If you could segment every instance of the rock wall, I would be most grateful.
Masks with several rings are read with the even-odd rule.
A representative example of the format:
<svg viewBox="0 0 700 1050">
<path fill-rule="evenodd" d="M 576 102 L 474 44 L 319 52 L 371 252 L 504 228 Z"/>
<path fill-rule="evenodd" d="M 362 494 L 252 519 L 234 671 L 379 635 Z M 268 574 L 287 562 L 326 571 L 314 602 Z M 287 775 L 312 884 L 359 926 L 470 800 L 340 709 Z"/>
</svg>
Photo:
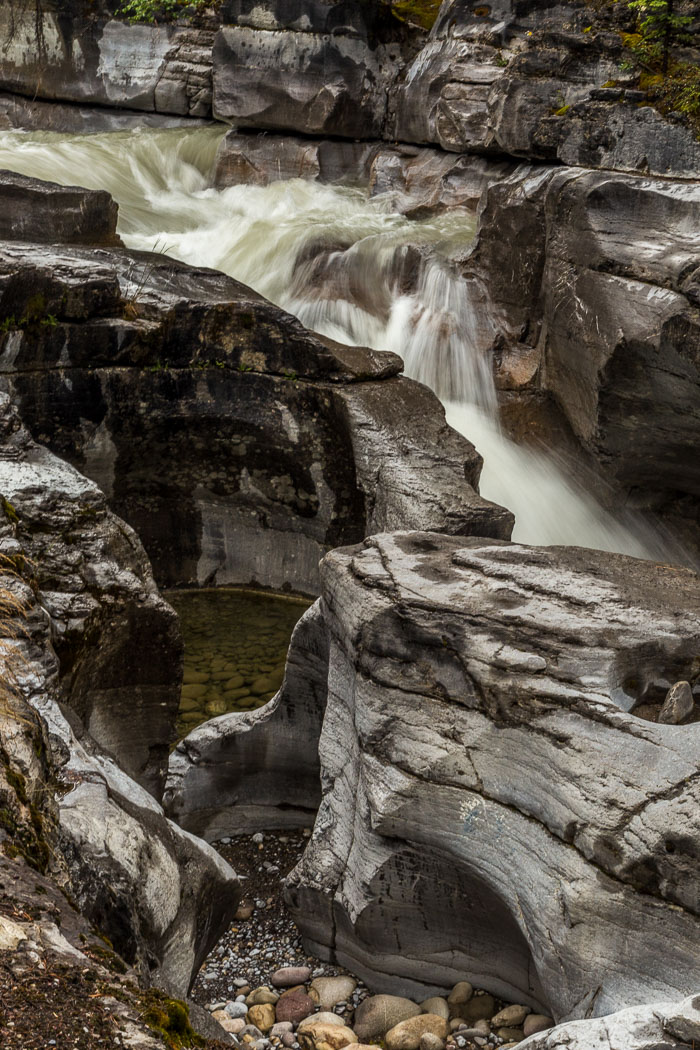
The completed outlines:
<svg viewBox="0 0 700 1050">
<path fill-rule="evenodd" d="M 75 681 L 68 681 L 56 651 L 65 645 L 65 627 L 83 639 L 80 674 L 95 681 L 94 709 L 88 712 L 90 722 L 104 733 L 127 769 L 139 747 L 160 757 L 161 740 L 148 732 L 140 705 L 148 694 L 148 680 L 162 671 L 160 651 L 133 609 L 143 607 L 178 639 L 173 613 L 154 590 L 133 585 L 133 550 L 140 547 L 130 530 L 107 512 L 96 487 L 17 430 L 2 444 L 0 490 L 3 494 L 4 523 L 0 532 L 2 575 L 0 582 L 0 658 L 3 682 L 1 760 L 16 772 L 8 780 L 18 799 L 3 802 L 0 835 L 11 855 L 21 854 L 35 869 L 52 874 L 70 895 L 82 914 L 112 941 L 115 949 L 147 984 L 155 983 L 180 996 L 186 994 L 203 960 L 234 914 L 241 891 L 235 874 L 211 848 L 166 820 L 160 805 L 93 741 L 75 711 Z M 119 690 L 98 694 L 100 677 L 119 643 L 123 682 Z M 90 536 L 75 526 L 70 511 L 92 510 Z M 177 649 L 169 654 L 169 687 L 177 704 Z M 3 399 L 3 438 L 13 420 Z M 59 576 L 72 571 L 72 593 L 68 595 Z M 18 493 L 17 505 L 11 505 L 6 495 L 11 484 Z M 123 612 L 125 590 L 134 605 Z M 121 626 L 125 619 L 130 629 L 127 640 Z"/>
<path fill-rule="evenodd" d="M 700 244 L 693 223 L 700 201 L 700 189 L 694 184 L 577 168 L 525 167 L 485 190 L 475 245 L 462 266 L 475 302 L 475 344 L 494 355 L 506 422 L 515 433 L 526 432 L 532 415 L 541 439 L 557 447 L 556 421 L 546 414 L 552 404 L 580 448 L 624 496 L 626 504 L 660 515 L 695 553 L 700 549 L 699 514 L 700 480 L 696 450 L 700 441 L 700 371 L 698 367 L 698 326 L 697 261 Z"/>
<path fill-rule="evenodd" d="M 381 990 L 416 994 L 450 986 L 459 974 L 507 999 L 551 1009 L 557 1019 L 601 1015 L 623 1007 L 690 994 L 700 980 L 694 947 L 699 933 L 697 724 L 665 725 L 653 721 L 671 684 L 686 679 L 700 696 L 697 650 L 700 598 L 697 574 L 618 556 L 567 548 L 543 549 L 422 534 L 373 537 L 359 547 L 334 552 L 325 559 L 320 607 L 329 649 L 326 711 L 319 745 L 323 798 L 309 848 L 288 881 L 287 900 L 309 948 L 350 968 Z"/>
<path fill-rule="evenodd" d="M 96 7 L 80 0 L 67 4 L 45 0 L 37 4 L 19 0 L 9 0 L 0 10 L 0 89 L 32 98 L 51 99 L 203 118 L 211 114 L 211 55 L 215 32 L 214 25 L 186 26 L 131 24 L 112 18 L 109 6 L 100 2 Z"/>
</svg>

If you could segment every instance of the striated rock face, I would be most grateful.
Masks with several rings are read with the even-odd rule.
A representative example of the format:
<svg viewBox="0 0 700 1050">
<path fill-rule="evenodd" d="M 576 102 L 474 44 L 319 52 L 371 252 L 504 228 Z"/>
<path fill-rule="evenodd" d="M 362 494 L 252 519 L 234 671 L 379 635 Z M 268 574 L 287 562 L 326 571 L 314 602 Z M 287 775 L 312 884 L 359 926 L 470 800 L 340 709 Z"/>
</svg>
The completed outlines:
<svg viewBox="0 0 700 1050">
<path fill-rule="evenodd" d="M 56 653 L 63 700 L 70 705 L 102 748 L 117 756 L 123 768 L 153 794 L 160 797 L 178 703 L 182 658 L 182 643 L 176 614 L 158 593 L 145 552 L 134 532 L 108 510 L 105 496 L 95 484 L 30 439 L 5 395 L 0 395 L 0 491 L 5 523 L 6 553 L 29 560 L 30 571 L 50 626 L 52 643 Z"/>
<path fill-rule="evenodd" d="M 211 56 L 215 27 L 130 24 L 111 18 L 107 3 L 92 5 L 82 0 L 66 4 L 57 0 L 41 0 L 36 4 L 26 4 L 11 0 L 0 8 L 0 90 L 27 96 L 198 117 L 211 114 Z"/>
<path fill-rule="evenodd" d="M 45 576 L 63 561 L 73 569 L 74 609 L 70 629 L 79 634 L 81 610 L 91 611 L 82 658 L 82 677 L 98 680 L 112 651 L 111 629 L 118 639 L 124 617 L 122 593 L 132 573 L 127 547 L 138 546 L 128 527 L 119 522 L 128 542 L 125 550 L 107 530 L 117 520 L 98 506 L 91 525 L 93 541 L 73 526 L 66 512 L 77 491 L 78 475 L 72 468 L 21 439 L 21 431 L 3 449 L 1 493 L 8 493 L 7 448 L 18 450 L 21 459 L 12 462 L 12 472 L 25 479 L 31 471 L 35 503 L 44 494 L 41 510 L 44 536 L 53 520 L 52 555 L 38 544 L 21 498 L 15 510 L 4 498 L 5 523 L 0 538 L 3 560 L 0 656 L 4 686 L 2 737 L 3 762 L 11 764 L 24 780 L 13 779 L 20 803 L 33 805 L 30 821 L 15 807 L 3 808 L 2 833 L 10 832 L 15 849 L 40 871 L 50 870 L 65 887 L 82 914 L 111 940 L 115 949 L 146 983 L 156 983 L 178 995 L 186 994 L 199 966 L 235 912 L 240 894 L 235 872 L 208 846 L 170 823 L 153 797 L 126 774 L 88 735 L 72 707 L 64 705 L 75 685 L 61 683 L 61 665 L 51 642 L 62 643 L 62 612 L 56 607 L 66 595 L 50 591 Z M 107 698 L 114 707 L 91 713 L 101 728 L 118 718 L 134 737 L 144 731 L 139 691 L 161 659 L 156 644 L 150 645 L 145 626 L 132 616 L 129 644 L 133 652 L 144 646 L 139 666 L 140 679 Z M 173 614 L 162 600 L 141 590 L 141 601 L 175 633 Z M 38 723 L 38 740 L 27 739 L 27 730 Z M 81 574 L 92 581 L 92 592 L 79 584 Z M 22 715 L 24 701 L 34 710 L 31 717 Z M 82 478 L 85 492 L 94 493 L 96 488 Z M 121 663 L 127 665 L 127 653 L 121 650 Z M 101 543 L 102 561 L 94 561 Z"/>
<path fill-rule="evenodd" d="M 325 559 L 320 610 L 328 643 L 327 705 L 320 742 L 323 799 L 309 847 L 287 884 L 287 900 L 309 948 L 346 966 L 381 990 L 418 994 L 450 986 L 459 975 L 503 997 L 564 1019 L 691 993 L 700 980 L 696 948 L 700 925 L 697 724 L 666 726 L 637 717 L 635 707 L 660 706 L 670 685 L 687 680 L 700 695 L 697 641 L 700 624 L 700 581 L 689 571 L 573 548 L 542 549 L 424 534 L 374 536 L 359 547 L 333 552 Z"/>
<path fill-rule="evenodd" d="M 291 0 L 278 0 L 262 6 L 253 0 L 237 0 L 224 6 L 222 17 L 225 24 L 218 33 L 213 52 L 214 115 L 237 126 L 356 138 L 381 138 L 386 116 L 389 87 L 397 71 L 401 52 L 391 18 L 382 6 L 340 2 L 302 4 Z"/>
<path fill-rule="evenodd" d="M 234 130 L 227 134 L 218 149 L 214 182 L 218 188 L 241 184 L 267 185 L 272 182 L 294 178 L 302 178 L 326 183 L 342 181 L 367 185 L 371 196 L 390 194 L 393 209 L 416 218 L 454 208 L 475 209 L 486 186 L 510 173 L 514 166 L 512 162 L 471 155 L 456 156 L 438 150 L 408 145 L 388 146 L 383 143 L 304 138 Z"/>
<path fill-rule="evenodd" d="M 579 446 L 625 494 L 628 503 L 659 514 L 697 551 L 700 540 L 697 525 L 700 472 L 697 450 L 700 434 L 699 304 L 697 278 L 699 241 L 693 218 L 700 203 L 700 191 L 695 185 L 577 168 L 525 168 L 486 189 L 475 247 L 463 266 L 475 301 L 475 341 L 483 350 L 496 352 L 496 379 L 517 433 L 519 413 L 527 415 L 532 398 L 554 405 Z M 552 445 L 555 424 L 540 416 L 542 435 Z"/>
<path fill-rule="evenodd" d="M 8 329 L 0 337 L 0 369 L 34 435 L 100 485 L 112 508 L 136 529 L 150 556 L 158 583 L 251 583 L 317 594 L 319 557 L 333 546 L 359 540 L 366 532 L 403 526 L 507 537 L 513 524 L 510 513 L 481 499 L 475 491 L 482 463 L 473 446 L 447 427 L 440 403 L 425 387 L 397 375 L 402 363 L 396 355 L 345 347 L 309 333 L 300 323 L 241 284 L 217 272 L 194 269 L 160 256 L 103 248 L 99 252 L 68 246 L 54 248 L 7 242 L 0 246 L 0 313 Z"/>
<path fill-rule="evenodd" d="M 60 186 L 29 178 L 13 172 L 0 170 L 0 239 L 45 243 L 102 244 L 121 244 L 116 234 L 117 206 L 108 193 Z"/>
</svg>

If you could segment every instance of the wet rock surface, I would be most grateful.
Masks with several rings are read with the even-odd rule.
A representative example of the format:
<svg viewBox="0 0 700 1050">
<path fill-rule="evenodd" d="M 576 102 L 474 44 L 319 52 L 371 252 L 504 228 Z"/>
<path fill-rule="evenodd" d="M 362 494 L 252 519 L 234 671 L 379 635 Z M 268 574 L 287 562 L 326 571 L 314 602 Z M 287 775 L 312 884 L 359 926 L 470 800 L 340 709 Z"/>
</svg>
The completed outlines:
<svg viewBox="0 0 700 1050">
<path fill-rule="evenodd" d="M 459 969 L 498 994 L 560 1018 L 589 1011 L 603 1014 L 626 1004 L 687 994 L 700 978 L 687 964 L 698 932 L 700 893 L 693 871 L 697 836 L 697 778 L 693 725 L 654 725 L 633 715 L 641 699 L 664 698 L 671 684 L 686 679 L 697 693 L 698 576 L 687 571 L 575 548 L 543 549 L 423 535 L 392 535 L 327 556 L 319 612 L 329 646 L 328 699 L 319 746 L 324 794 L 310 846 L 287 882 L 287 898 L 293 915 L 316 954 L 339 961 L 379 990 L 404 993 L 450 983 L 455 962 L 437 968 L 435 958 L 459 960 Z M 589 985 L 591 958 L 596 960 L 596 988 Z"/>
<path fill-rule="evenodd" d="M 556 447 L 562 426 L 581 450 L 625 496 L 627 504 L 658 515 L 694 553 L 698 551 L 697 511 L 700 488 L 696 451 L 700 437 L 700 379 L 696 351 L 698 319 L 695 277 L 698 241 L 688 220 L 700 201 L 697 185 L 580 168 L 524 168 L 485 191 L 475 246 L 463 266 L 475 303 L 475 338 L 486 353 L 495 351 L 499 362 L 497 381 L 508 400 L 508 420 L 528 419 L 532 397 L 540 398 L 540 437 Z M 649 245 L 649 230 L 655 230 L 653 249 Z"/>
</svg>

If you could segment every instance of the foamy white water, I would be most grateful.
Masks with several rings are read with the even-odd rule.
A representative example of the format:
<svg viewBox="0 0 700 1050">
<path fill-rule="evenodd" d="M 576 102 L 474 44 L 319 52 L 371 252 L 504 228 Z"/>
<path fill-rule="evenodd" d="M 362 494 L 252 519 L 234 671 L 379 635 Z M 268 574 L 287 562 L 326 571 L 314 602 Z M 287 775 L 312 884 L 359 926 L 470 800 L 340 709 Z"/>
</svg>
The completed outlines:
<svg viewBox="0 0 700 1050">
<path fill-rule="evenodd" d="M 221 269 L 298 316 L 307 326 L 343 342 L 394 351 L 404 358 L 406 373 L 430 386 L 445 403 L 449 423 L 472 441 L 485 459 L 480 490 L 485 497 L 510 508 L 516 516 L 514 539 L 531 544 L 570 544 L 664 559 L 668 556 L 663 540 L 639 519 L 616 519 L 564 473 L 553 457 L 514 445 L 500 430 L 490 361 L 476 353 L 472 339 L 473 316 L 467 288 L 452 265 L 452 257 L 471 242 L 475 225 L 472 214 L 461 212 L 414 222 L 394 211 L 390 197 L 370 198 L 359 188 L 328 186 L 296 179 L 264 187 L 238 186 L 218 191 L 211 187 L 211 171 L 222 131 L 221 127 L 157 131 L 146 129 L 91 135 L 0 132 L 0 166 L 55 182 L 109 190 L 120 206 L 119 232 L 128 247 L 163 252 L 193 264 Z"/>
</svg>

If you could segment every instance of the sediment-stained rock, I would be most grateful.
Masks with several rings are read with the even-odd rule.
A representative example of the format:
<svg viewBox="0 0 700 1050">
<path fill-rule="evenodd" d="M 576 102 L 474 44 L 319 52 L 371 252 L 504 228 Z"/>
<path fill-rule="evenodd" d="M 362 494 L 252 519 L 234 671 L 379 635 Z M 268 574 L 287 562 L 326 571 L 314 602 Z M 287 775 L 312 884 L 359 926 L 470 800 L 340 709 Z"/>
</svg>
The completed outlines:
<svg viewBox="0 0 700 1050">
<path fill-rule="evenodd" d="M 135 24 L 114 19 L 107 3 L 88 4 L 82 0 L 45 0 L 31 5 L 12 0 L 0 8 L 0 89 L 32 98 L 50 99 L 200 117 L 211 115 L 211 57 L 215 25 L 187 26 Z"/>
<path fill-rule="evenodd" d="M 670 726 L 641 719 L 633 711 L 640 704 L 660 706 L 671 683 L 688 680 L 700 694 L 697 640 L 700 623 L 700 582 L 693 572 L 575 548 L 544 549 L 424 534 L 374 536 L 359 547 L 333 552 L 324 560 L 321 610 L 328 638 L 327 704 L 320 744 L 323 797 L 309 848 L 288 881 L 287 900 L 310 948 L 347 966 L 378 989 L 405 994 L 449 987 L 458 977 L 562 1020 L 690 993 L 700 982 L 696 947 L 700 925 L 697 724 Z"/>
<path fill-rule="evenodd" d="M 280 180 L 302 178 L 326 183 L 343 181 L 367 186 L 371 196 L 390 193 L 393 207 L 401 213 L 419 217 L 455 208 L 476 209 L 484 187 L 508 174 L 513 168 L 513 162 L 467 155 L 457 158 L 452 154 L 429 148 L 408 145 L 390 146 L 378 141 L 349 141 L 235 131 L 228 132 L 219 147 L 214 178 L 217 188 L 241 183 L 264 185 Z"/>
<path fill-rule="evenodd" d="M 213 54 L 214 115 L 237 126 L 365 139 L 381 137 L 385 123 L 389 88 L 400 62 L 399 28 L 383 5 L 363 5 L 343 2 L 302 4 L 279 0 L 264 6 L 248 1 L 225 5 L 222 15 L 226 23 L 216 37 Z"/>
</svg>

